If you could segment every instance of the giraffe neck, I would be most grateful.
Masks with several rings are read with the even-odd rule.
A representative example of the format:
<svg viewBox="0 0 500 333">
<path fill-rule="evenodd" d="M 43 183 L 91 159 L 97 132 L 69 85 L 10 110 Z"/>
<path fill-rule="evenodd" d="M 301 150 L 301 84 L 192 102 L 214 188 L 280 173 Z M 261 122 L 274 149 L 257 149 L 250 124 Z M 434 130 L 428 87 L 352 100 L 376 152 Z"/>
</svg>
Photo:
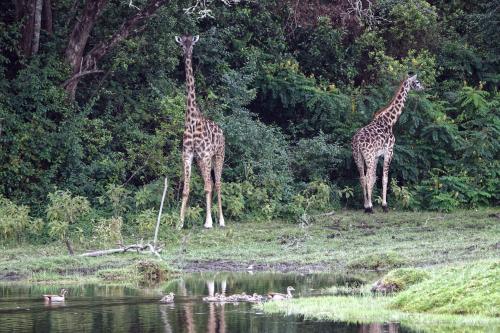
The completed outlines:
<svg viewBox="0 0 500 333">
<path fill-rule="evenodd" d="M 185 56 L 185 61 L 186 83 L 186 90 L 187 94 L 186 105 L 187 105 L 186 110 L 185 123 L 188 124 L 193 120 L 195 120 L 201 116 L 201 114 L 198 109 L 196 101 L 195 84 L 192 65 L 192 52 L 188 52 Z"/>
<path fill-rule="evenodd" d="M 377 119 L 381 119 L 388 123 L 391 127 L 394 126 L 402 112 L 409 90 L 409 84 L 405 79 L 401 84 L 394 96 L 390 104 L 385 108 L 380 111 L 376 116 Z"/>
</svg>

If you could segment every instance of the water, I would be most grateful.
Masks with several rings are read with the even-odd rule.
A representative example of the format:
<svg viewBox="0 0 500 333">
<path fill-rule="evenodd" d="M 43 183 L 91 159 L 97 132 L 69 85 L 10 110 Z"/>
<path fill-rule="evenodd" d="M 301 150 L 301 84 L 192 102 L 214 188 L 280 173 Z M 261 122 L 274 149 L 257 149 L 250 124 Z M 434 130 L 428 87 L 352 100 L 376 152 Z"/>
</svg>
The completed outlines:
<svg viewBox="0 0 500 333">
<path fill-rule="evenodd" d="M 247 273 L 235 274 L 224 273 L 210 274 L 191 274 L 158 287 L 136 289 L 119 286 L 87 285 L 70 286 L 35 286 L 16 285 L 0 286 L 0 332 L 187 332 L 221 333 L 238 332 L 270 332 L 274 333 L 331 332 L 405 332 L 398 324 L 382 324 L 358 325 L 342 323 L 310 321 L 294 316 L 268 315 L 261 312 L 250 303 L 226 304 L 207 303 L 202 301 L 202 297 L 214 292 L 230 294 L 243 292 L 264 294 L 271 290 L 283 292 L 288 285 L 294 286 L 299 297 L 317 294 L 321 288 L 357 282 L 326 274 L 301 275 L 262 273 L 252 275 Z M 47 293 L 57 293 L 60 287 L 64 287 L 69 290 L 66 301 L 61 304 L 45 304 L 40 295 Z M 162 304 L 158 302 L 162 293 L 176 292 L 175 304 Z"/>
</svg>

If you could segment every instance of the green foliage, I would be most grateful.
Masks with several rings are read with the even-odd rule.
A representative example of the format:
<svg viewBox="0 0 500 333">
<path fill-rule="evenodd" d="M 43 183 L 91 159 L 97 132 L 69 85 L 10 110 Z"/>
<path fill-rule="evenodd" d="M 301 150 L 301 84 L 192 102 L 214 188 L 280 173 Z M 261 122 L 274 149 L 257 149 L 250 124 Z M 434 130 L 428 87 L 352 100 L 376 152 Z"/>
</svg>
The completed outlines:
<svg viewBox="0 0 500 333">
<path fill-rule="evenodd" d="M 295 173 L 295 177 L 304 181 L 318 180 L 327 178 L 339 162 L 339 149 L 337 145 L 328 142 L 328 137 L 321 132 L 318 136 L 311 138 L 305 138 L 298 141 L 296 146 L 293 148 L 292 161 L 292 166 Z M 314 163 L 314 167 L 311 169 L 311 163 Z"/>
<path fill-rule="evenodd" d="M 122 230 L 123 222 L 123 217 L 112 217 L 107 219 L 106 218 L 102 218 L 98 220 L 94 228 L 93 232 L 96 239 L 107 246 L 111 246 L 117 244 L 123 244 Z"/>
<path fill-rule="evenodd" d="M 414 208 L 418 206 L 418 202 L 416 200 L 413 192 L 411 192 L 409 188 L 405 186 L 398 186 L 396 179 L 391 179 L 390 187 L 395 198 L 396 205 L 404 209 L 410 209 Z"/>
<path fill-rule="evenodd" d="M 0 238 L 7 240 L 15 240 L 26 239 L 28 234 L 36 234 L 40 232 L 43 226 L 43 223 L 41 219 L 32 219 L 30 216 L 30 211 L 29 207 L 15 204 L 11 201 L 5 198 L 0 196 Z"/>
<path fill-rule="evenodd" d="M 194 50 L 193 59 L 198 104 L 203 113 L 223 127 L 226 140 L 226 157 L 223 174 L 223 202 L 228 218 L 241 221 L 302 216 L 308 210 L 319 211 L 331 205 L 304 188 L 320 182 L 328 185 L 331 196 L 351 207 L 360 207 L 359 176 L 352 160 L 350 141 L 355 131 L 369 122 L 374 112 L 389 102 L 399 81 L 410 72 L 416 72 L 426 88 L 425 92 L 410 94 L 401 118 L 393 130 L 397 139 L 391 170 L 391 193 L 388 200 L 398 208 L 451 211 L 458 208 L 496 205 L 500 200 L 500 146 L 499 48 L 494 37 L 500 16 L 492 3 L 483 1 L 473 3 L 415 0 L 373 2 L 373 20 L 329 14 L 321 4 L 309 4 L 324 16 L 307 20 L 287 2 L 278 7 L 272 0 L 243 2 L 229 8 L 220 4 L 214 7 L 215 20 L 198 20 L 183 13 L 185 2 L 168 2 L 142 30 L 117 45 L 96 65 L 106 73 L 84 76 L 79 84 L 75 103 L 69 102 L 61 83 L 68 79 L 70 71 L 64 58 L 73 13 L 68 2 L 54 4 L 54 35 L 42 34 L 39 54 L 28 58 L 19 56 L 20 25 L 16 21 L 14 3 L 2 4 L 0 31 L 0 194 L 19 207 L 28 206 L 33 217 L 43 217 L 50 200 L 46 194 L 60 188 L 88 198 L 96 210 L 78 227 L 90 235 L 93 221 L 122 217 L 124 234 L 139 232 L 149 234 L 162 192 L 162 179 L 167 175 L 169 182 L 163 223 L 174 226 L 182 187 L 181 152 L 185 107 L 185 76 L 181 52 L 173 37 L 180 33 L 199 33 L 201 37 Z M 130 11 L 116 2 L 107 4 L 106 17 L 92 28 L 92 40 L 96 43 L 113 34 Z M 198 224 L 203 220 L 204 194 L 198 171 L 193 167 L 190 222 Z M 67 234 L 67 225 L 50 221 L 49 228 L 36 229 L 45 235 Z M 14 238 L 26 229 L 6 225 Z"/>
<path fill-rule="evenodd" d="M 82 216 L 90 211 L 90 203 L 85 197 L 79 196 L 73 196 L 71 192 L 59 190 L 48 195 L 49 200 L 49 204 L 46 211 L 50 236 L 65 240 L 69 238 L 72 232 L 81 232 L 81 228 L 76 227 L 72 228 L 79 220 Z"/>
</svg>

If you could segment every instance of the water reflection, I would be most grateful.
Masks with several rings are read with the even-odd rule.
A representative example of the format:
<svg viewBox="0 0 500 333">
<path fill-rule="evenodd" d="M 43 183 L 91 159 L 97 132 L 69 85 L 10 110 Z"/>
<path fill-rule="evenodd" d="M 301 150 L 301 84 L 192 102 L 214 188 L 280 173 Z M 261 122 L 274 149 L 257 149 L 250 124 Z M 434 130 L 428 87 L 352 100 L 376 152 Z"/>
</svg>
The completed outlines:
<svg viewBox="0 0 500 333">
<path fill-rule="evenodd" d="M 302 297 L 317 293 L 320 288 L 354 282 L 342 277 L 324 274 L 314 275 L 269 274 L 257 273 L 252 275 L 248 274 L 192 274 L 157 288 L 138 289 L 115 286 L 81 285 L 73 286 L 65 286 L 69 291 L 65 302 L 50 304 L 45 304 L 40 295 L 59 291 L 59 286 L 0 286 L 0 332 L 167 332 L 195 333 L 264 332 L 278 333 L 285 332 L 295 333 L 310 332 L 396 333 L 406 331 L 396 324 L 355 325 L 342 323 L 308 321 L 298 317 L 288 316 L 267 315 L 260 313 L 250 303 L 206 303 L 201 300 L 203 296 L 216 294 L 253 293 L 265 294 L 268 290 L 282 290 L 291 284 L 297 291 L 297 295 Z M 158 303 L 162 293 L 175 292 L 175 303 L 169 304 Z"/>
</svg>

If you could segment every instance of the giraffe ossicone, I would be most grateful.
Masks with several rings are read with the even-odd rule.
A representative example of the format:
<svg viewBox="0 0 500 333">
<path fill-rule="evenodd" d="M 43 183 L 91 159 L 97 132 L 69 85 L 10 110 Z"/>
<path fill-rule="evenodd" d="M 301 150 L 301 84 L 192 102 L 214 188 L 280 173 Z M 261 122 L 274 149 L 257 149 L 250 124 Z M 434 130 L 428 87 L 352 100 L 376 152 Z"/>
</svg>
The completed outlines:
<svg viewBox="0 0 500 333">
<path fill-rule="evenodd" d="M 215 180 L 215 188 L 217 192 L 218 202 L 219 226 L 225 226 L 225 223 L 222 211 L 221 190 L 221 176 L 223 167 L 225 150 L 225 141 L 222 129 L 214 122 L 204 117 L 197 105 L 196 101 L 195 84 L 192 65 L 192 55 L 193 47 L 199 39 L 199 36 L 176 36 L 175 40 L 182 46 L 185 63 L 186 83 L 186 90 L 187 94 L 186 103 L 185 125 L 184 129 L 182 154 L 183 166 L 183 177 L 184 183 L 180 216 L 180 223 L 179 227 L 183 228 L 189 194 L 192 163 L 195 159 L 201 172 L 204 183 L 204 187 L 206 198 L 206 216 L 204 227 L 209 228 L 213 227 L 211 212 L 212 202 L 212 183 L 211 171 L 214 170 Z"/>
<path fill-rule="evenodd" d="M 402 112 L 408 94 L 410 90 L 420 91 L 424 89 L 422 85 L 417 79 L 417 75 L 413 75 L 402 81 L 391 102 L 385 107 L 376 112 L 372 121 L 366 126 L 358 130 L 353 137 L 352 142 L 352 148 L 354 160 L 358 168 L 361 186 L 363 190 L 365 213 L 373 213 L 372 196 L 372 192 L 376 179 L 376 169 L 379 156 L 384 156 L 382 187 L 382 205 L 384 212 L 388 212 L 387 200 L 387 188 L 389 168 L 393 155 L 393 151 L 395 140 L 392 129 Z"/>
</svg>

